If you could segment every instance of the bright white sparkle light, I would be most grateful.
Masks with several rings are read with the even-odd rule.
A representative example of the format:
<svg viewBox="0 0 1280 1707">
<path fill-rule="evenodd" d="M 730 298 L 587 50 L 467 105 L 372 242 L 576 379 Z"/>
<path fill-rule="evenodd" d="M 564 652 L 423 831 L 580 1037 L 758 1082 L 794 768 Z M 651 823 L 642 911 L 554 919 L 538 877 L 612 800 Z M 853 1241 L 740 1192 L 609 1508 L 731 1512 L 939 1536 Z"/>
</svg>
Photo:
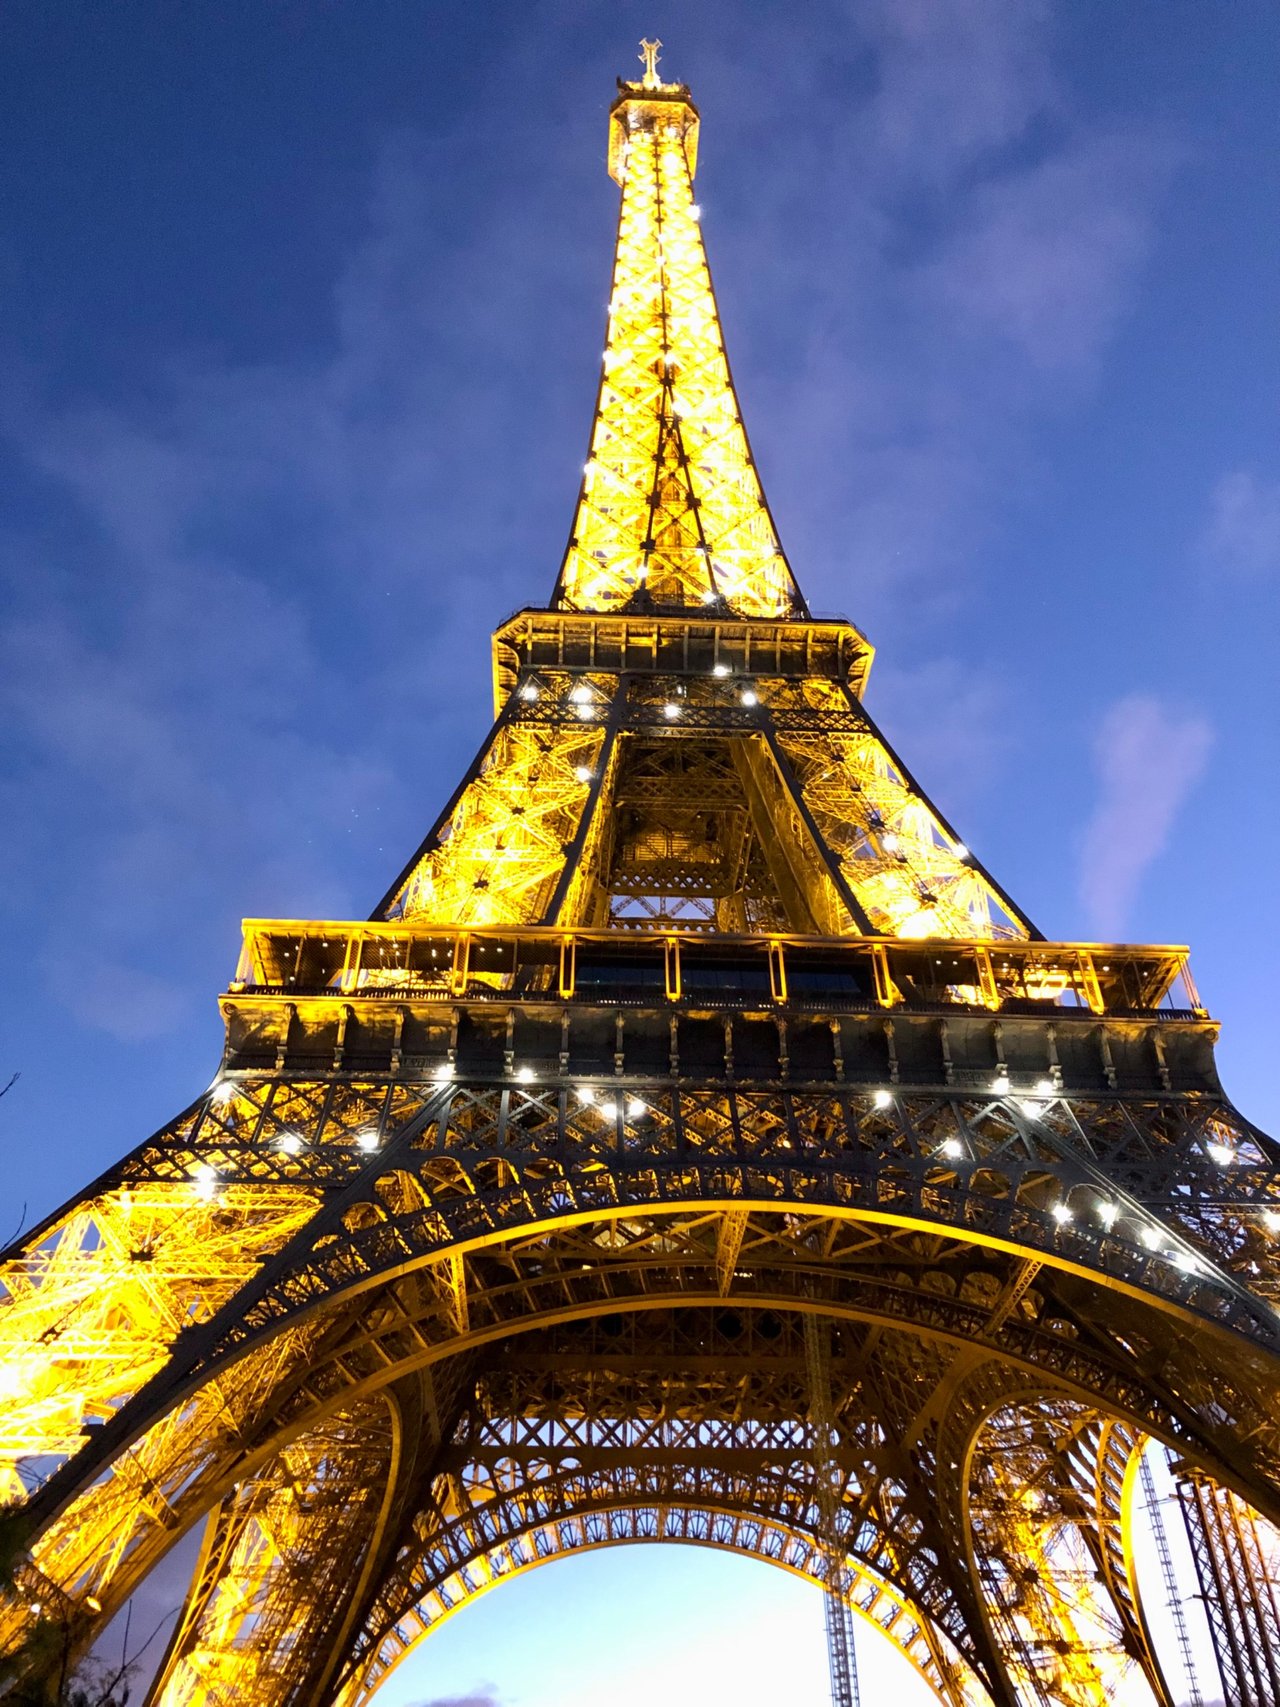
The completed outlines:
<svg viewBox="0 0 1280 1707">
<path fill-rule="evenodd" d="M 1261 1219 L 1265 1227 L 1272 1232 L 1280 1231 L 1280 1211 L 1273 1209 L 1267 1209 L 1263 1211 Z"/>
<path fill-rule="evenodd" d="M 676 720 L 681 714 L 681 708 L 675 701 L 667 701 L 663 707 L 663 715 L 669 720 Z"/>
<path fill-rule="evenodd" d="M 716 663 L 713 667 L 713 676 L 720 678 L 724 678 L 730 676 L 730 669 L 728 665 L 723 663 Z"/>
<path fill-rule="evenodd" d="M 1152 1226 L 1147 1226 L 1142 1229 L 1141 1236 L 1143 1244 L 1152 1251 L 1160 1250 L 1164 1242 L 1163 1233 L 1159 1228 Z"/>
<path fill-rule="evenodd" d="M 231 1081 L 221 1080 L 210 1089 L 209 1096 L 211 1103 L 221 1105 L 231 1100 L 235 1093 L 235 1086 Z"/>
<path fill-rule="evenodd" d="M 363 1151 L 372 1152 L 378 1148 L 378 1132 L 374 1129 L 365 1129 L 357 1134 L 356 1139 L 357 1146 Z"/>
<path fill-rule="evenodd" d="M 1054 1219 L 1060 1224 L 1065 1224 L 1073 1220 L 1073 1213 L 1069 1206 L 1060 1202 L 1052 1206 L 1051 1213 Z"/>
<path fill-rule="evenodd" d="M 1114 1226 L 1119 1214 L 1118 1206 L 1110 1202 L 1103 1202 L 1098 1205 L 1097 1213 L 1098 1218 L 1108 1231 Z"/>
<path fill-rule="evenodd" d="M 895 833 L 890 831 L 885 833 L 882 839 L 883 848 L 888 852 L 898 852 L 900 845 L 900 837 Z"/>
<path fill-rule="evenodd" d="M 637 1119 L 643 1116 L 647 1111 L 646 1104 L 639 1099 L 633 1098 L 628 1100 L 626 1112 L 629 1119 Z"/>
<path fill-rule="evenodd" d="M 30 1381 L 36 1372 L 35 1362 L 31 1358 L 0 1365 L 0 1396 L 10 1397 L 18 1395 Z"/>
<path fill-rule="evenodd" d="M 572 703 L 580 705 L 589 704 L 592 698 L 591 689 L 585 684 L 579 684 L 571 691 L 570 698 Z"/>
<path fill-rule="evenodd" d="M 525 684 L 520 688 L 519 693 L 520 698 L 527 702 L 535 702 L 539 696 L 538 689 L 535 684 L 530 682 Z"/>
<path fill-rule="evenodd" d="M 1010 1080 L 1007 1074 L 1001 1073 L 992 1082 L 991 1088 L 994 1093 L 1002 1096 L 1008 1093 L 1010 1086 Z"/>
<path fill-rule="evenodd" d="M 948 1138 L 943 1142 L 941 1149 L 944 1156 L 953 1159 L 959 1159 L 964 1154 L 962 1142 L 956 1138 Z"/>
<path fill-rule="evenodd" d="M 874 1106 L 879 1109 L 886 1109 L 892 1104 L 893 1098 L 892 1094 L 889 1090 L 881 1088 L 876 1090 L 873 1097 Z"/>
<path fill-rule="evenodd" d="M 279 1149 L 288 1154 L 298 1154 L 302 1147 L 302 1140 L 296 1133 L 286 1133 L 279 1139 Z"/>
<path fill-rule="evenodd" d="M 580 1102 L 585 1105 L 590 1106 L 594 1105 L 596 1100 L 596 1092 L 594 1088 L 588 1085 L 577 1087 L 576 1093 Z"/>
<path fill-rule="evenodd" d="M 517 1071 L 515 1076 L 518 1082 L 528 1084 L 534 1082 L 534 1073 L 532 1068 L 527 1066 L 522 1066 Z"/>
<path fill-rule="evenodd" d="M 618 1104 L 613 1101 L 608 1101 L 601 1105 L 600 1111 L 603 1118 L 608 1121 L 616 1121 L 618 1114 Z"/>
<path fill-rule="evenodd" d="M 970 856 L 970 850 L 963 843 L 956 843 L 953 849 L 954 856 L 961 861 L 966 861 Z"/>
<path fill-rule="evenodd" d="M 740 695 L 742 705 L 749 707 L 754 706 L 758 703 L 758 696 L 754 690 L 750 689 L 744 689 Z"/>
<path fill-rule="evenodd" d="M 1034 1090 L 1036 1097 L 1051 1098 L 1056 1094 L 1056 1087 L 1052 1079 L 1042 1078 L 1035 1083 Z"/>
<path fill-rule="evenodd" d="M 1236 1152 L 1231 1146 L 1218 1142 L 1210 1142 L 1206 1147 L 1208 1154 L 1213 1161 L 1221 1166 L 1228 1166 L 1236 1160 Z"/>
<path fill-rule="evenodd" d="M 433 1076 L 437 1081 L 444 1082 L 452 1080 L 455 1074 L 455 1066 L 450 1062 L 443 1062 L 436 1066 Z"/>
<path fill-rule="evenodd" d="M 576 766 L 574 773 L 576 780 L 580 783 L 588 783 L 593 779 L 594 773 L 590 767 L 584 765 Z"/>
</svg>

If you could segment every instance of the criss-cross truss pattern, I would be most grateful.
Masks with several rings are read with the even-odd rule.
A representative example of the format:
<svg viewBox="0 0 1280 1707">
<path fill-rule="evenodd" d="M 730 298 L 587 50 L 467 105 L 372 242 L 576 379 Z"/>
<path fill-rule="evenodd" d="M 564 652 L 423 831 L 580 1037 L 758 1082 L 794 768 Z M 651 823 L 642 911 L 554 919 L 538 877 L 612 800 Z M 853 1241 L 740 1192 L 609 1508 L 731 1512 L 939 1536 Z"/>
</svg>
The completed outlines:
<svg viewBox="0 0 1280 1707">
<path fill-rule="evenodd" d="M 611 170 L 623 188 L 605 352 L 588 457 L 556 600 L 572 610 L 605 611 L 634 605 L 713 606 L 751 617 L 781 617 L 803 605 L 781 548 L 753 462 L 726 357 L 693 191 L 698 117 L 686 90 L 676 85 L 626 89 L 611 118 Z"/>
<path fill-rule="evenodd" d="M 984 871 L 902 766 L 846 683 L 766 669 L 748 675 L 720 659 L 680 674 L 527 668 L 514 682 L 495 728 L 454 800 L 384 905 L 385 917 L 421 925 L 668 925 L 725 931 L 796 930 L 834 936 L 857 933 L 909 938 L 1009 939 L 1031 935 L 1030 923 Z"/>
<path fill-rule="evenodd" d="M 803 1325 L 812 1435 L 812 1456 L 815 1500 L 823 1559 L 823 1582 L 830 1683 L 833 1707 L 861 1707 L 847 1562 L 842 1526 L 847 1500 L 846 1479 L 833 1450 L 835 1433 L 831 1394 L 829 1324 L 814 1313 L 806 1313 Z"/>
<path fill-rule="evenodd" d="M 586 1548 L 674 1540 L 735 1549 L 807 1577 L 826 1597 L 836 1697 L 852 1696 L 850 1621 L 893 1642 L 945 1707 L 1177 1707 L 1194 1642 L 1167 1656 L 1144 1610 L 1144 1591 L 1193 1602 L 1165 1545 L 1157 1584 L 1142 1582 L 1138 1488 L 1156 1450 L 1170 1453 L 1228 1707 L 1259 1707 L 1280 1678 L 1280 1148 L 1230 1104 L 1182 947 L 1046 941 L 920 788 L 862 706 L 872 649 L 849 622 L 810 618 L 777 544 L 729 379 L 692 193 L 698 116 L 684 87 L 659 81 L 649 43 L 644 80 L 620 88 L 609 153 L 623 197 L 606 362 L 574 533 L 551 606 L 518 612 L 494 634 L 495 723 L 475 762 L 373 915 L 365 921 L 251 919 L 222 1007 L 226 1043 L 214 1085 L 0 1258 L 0 1687 L 44 1698 L 178 1539 L 202 1525 L 200 1560 L 147 1700 L 155 1707 L 362 1707 L 441 1619 L 523 1571 Z"/>
<path fill-rule="evenodd" d="M 543 716 L 508 716 L 499 723 L 468 781 L 393 902 L 390 914 L 424 923 L 487 925 L 541 921 L 549 908 L 588 801 L 602 742 L 597 690 L 578 684 L 565 686 L 564 717 L 553 725 Z"/>
</svg>

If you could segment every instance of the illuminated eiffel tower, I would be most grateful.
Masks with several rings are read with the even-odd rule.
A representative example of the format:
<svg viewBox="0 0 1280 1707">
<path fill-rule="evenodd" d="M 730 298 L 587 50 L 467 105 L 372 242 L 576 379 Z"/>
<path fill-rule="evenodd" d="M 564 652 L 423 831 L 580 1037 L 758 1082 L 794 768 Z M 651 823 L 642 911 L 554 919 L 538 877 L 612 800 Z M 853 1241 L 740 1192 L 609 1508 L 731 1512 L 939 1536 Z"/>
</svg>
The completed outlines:
<svg viewBox="0 0 1280 1707">
<path fill-rule="evenodd" d="M 152 1702 L 357 1707 L 447 1612 L 531 1565 L 612 1542 L 692 1539 L 750 1553 L 806 1575 L 893 1640 L 949 1707 L 1173 1703 L 1137 1582 L 1135 1493 L 1155 1452 L 1173 1455 L 1230 1702 L 1276 1702 L 1280 1641 L 1267 1553 L 1280 1508 L 1279 1152 L 1225 1100 L 1182 948 L 1048 942 L 927 798 L 861 706 L 872 649 L 853 625 L 810 616 L 766 505 L 729 372 L 692 192 L 699 118 L 686 87 L 661 81 L 651 43 L 642 80 L 622 84 L 610 118 L 609 167 L 623 192 L 603 370 L 569 544 L 549 606 L 521 610 L 493 638 L 496 723 L 435 826 L 369 922 L 251 920 L 223 1009 L 226 1053 L 213 1088 L 5 1255 L 0 1331 L 6 1642 L 17 1673 L 83 1650 L 177 1538 L 204 1523 L 200 1558 Z"/>
</svg>

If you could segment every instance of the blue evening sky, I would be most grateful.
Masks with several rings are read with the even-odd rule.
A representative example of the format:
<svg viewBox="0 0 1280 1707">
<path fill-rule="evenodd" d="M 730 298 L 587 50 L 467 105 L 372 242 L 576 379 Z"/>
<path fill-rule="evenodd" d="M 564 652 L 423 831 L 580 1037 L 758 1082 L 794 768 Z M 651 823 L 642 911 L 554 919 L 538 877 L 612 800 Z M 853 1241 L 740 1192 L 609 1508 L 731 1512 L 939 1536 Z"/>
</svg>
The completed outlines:
<svg viewBox="0 0 1280 1707">
<path fill-rule="evenodd" d="M 9 0 L 0 23 L 0 854 L 7 965 L 0 1075 L 22 1074 L 0 1106 L 5 1240 L 159 1125 L 211 1078 L 220 1045 L 215 995 L 233 970 L 240 916 L 365 916 L 436 813 L 489 723 L 488 631 L 507 611 L 549 595 L 564 543 L 594 396 L 617 198 L 602 158 L 614 75 L 634 75 L 637 39 L 657 32 L 704 113 L 699 192 L 731 357 L 771 503 L 811 605 L 851 615 L 880 647 L 868 704 L 962 834 L 1050 936 L 1191 942 L 1230 1094 L 1261 1124 L 1278 1125 L 1274 1039 L 1280 558 L 1278 13 L 1268 0 L 812 0 L 807 4 L 601 0 L 448 5 L 416 0 L 218 0 L 218 4 Z M 463 1614 L 388 1698 L 410 1702 L 489 1691 L 519 1707 L 631 1698 L 610 1654 L 662 1669 L 667 1702 L 706 1700 L 728 1656 L 776 1701 L 759 1648 L 811 1644 L 788 1700 L 824 1697 L 817 1597 L 763 1567 L 654 1550 L 551 1566 Z M 721 1654 L 685 1686 L 664 1656 Z"/>
</svg>

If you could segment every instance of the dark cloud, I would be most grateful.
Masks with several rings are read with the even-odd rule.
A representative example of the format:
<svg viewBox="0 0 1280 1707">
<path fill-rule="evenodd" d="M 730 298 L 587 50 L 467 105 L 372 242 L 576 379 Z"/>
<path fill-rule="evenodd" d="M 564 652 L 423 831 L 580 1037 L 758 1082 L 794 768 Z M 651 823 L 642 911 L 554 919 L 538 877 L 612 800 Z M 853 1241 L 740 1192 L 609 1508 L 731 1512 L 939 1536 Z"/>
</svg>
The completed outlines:
<svg viewBox="0 0 1280 1707">
<path fill-rule="evenodd" d="M 485 1692 L 471 1695 L 430 1698 L 414 1704 L 413 1707 L 502 1707 L 502 1700 L 497 1694 Z"/>
<path fill-rule="evenodd" d="M 1105 353 L 1135 300 L 1178 150 L 1156 127 L 1084 121 L 1053 67 L 1056 11 L 1051 6 L 945 5 L 887 0 L 848 8 L 839 47 L 857 94 L 805 133 L 809 155 L 775 152 L 754 163 L 777 246 L 752 259 L 753 290 L 746 303 L 757 368 L 765 373 L 764 447 L 791 552 L 823 605 L 853 602 L 869 625 L 899 619 L 905 606 L 943 620 L 977 548 L 989 540 L 1027 463 L 1032 431 L 1080 402 L 1096 382 Z M 745 272 L 742 236 L 727 239 Z M 767 352 L 781 343 L 790 359 L 785 365 Z"/>
</svg>

